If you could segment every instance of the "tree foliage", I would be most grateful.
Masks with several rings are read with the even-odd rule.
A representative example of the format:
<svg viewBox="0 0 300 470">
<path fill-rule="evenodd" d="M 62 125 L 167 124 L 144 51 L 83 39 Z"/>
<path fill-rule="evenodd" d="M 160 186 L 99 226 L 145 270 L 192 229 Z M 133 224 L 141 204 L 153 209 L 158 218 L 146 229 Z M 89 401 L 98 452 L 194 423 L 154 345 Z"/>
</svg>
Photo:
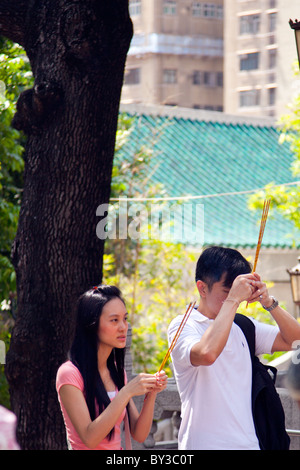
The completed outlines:
<svg viewBox="0 0 300 470">
<path fill-rule="evenodd" d="M 24 163 L 23 159 L 24 145 L 25 138 L 20 132 L 12 128 L 11 123 L 15 111 L 17 99 L 20 93 L 32 83 L 32 75 L 27 57 L 23 49 L 18 45 L 4 38 L 0 38 L 0 167 L 0 289 L 0 318 L 0 340 L 4 342 L 8 351 L 13 320 L 7 312 L 15 312 L 15 302 L 16 284 L 15 271 L 11 261 L 11 246 L 16 234 L 22 192 Z M 7 383 L 4 373 L 4 366 L 0 365 L 0 401 L 5 407 L 10 407 L 10 403 Z"/>
<path fill-rule="evenodd" d="M 0 301 L 12 299 L 16 290 L 15 272 L 11 262 L 11 246 L 16 234 L 22 191 L 24 162 L 23 157 L 25 137 L 10 125 L 16 109 L 16 102 L 21 92 L 32 84 L 32 75 L 27 57 L 24 51 L 20 46 L 0 37 L 0 139 L 1 143 L 0 150 L 0 264 Z"/>
</svg>

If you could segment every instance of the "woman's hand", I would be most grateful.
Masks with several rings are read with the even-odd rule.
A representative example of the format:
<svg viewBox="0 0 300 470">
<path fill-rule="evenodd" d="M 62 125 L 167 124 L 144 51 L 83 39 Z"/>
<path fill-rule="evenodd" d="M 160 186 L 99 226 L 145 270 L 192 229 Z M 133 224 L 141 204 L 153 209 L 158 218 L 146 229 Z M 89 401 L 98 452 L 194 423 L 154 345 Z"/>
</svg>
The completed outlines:
<svg viewBox="0 0 300 470">
<path fill-rule="evenodd" d="M 167 377 L 164 371 L 160 371 L 162 372 L 154 374 L 149 374 L 143 373 L 139 374 L 133 379 L 129 382 L 127 384 L 125 387 L 130 395 L 131 397 L 136 396 L 147 394 L 151 392 L 157 393 L 161 391 L 166 388 L 167 382 Z"/>
<path fill-rule="evenodd" d="M 132 437 L 139 442 L 143 442 L 147 437 L 150 431 L 152 425 L 155 402 L 157 393 L 165 389 L 167 385 L 167 376 L 165 372 L 161 371 L 153 375 L 149 374 L 140 374 L 127 384 L 132 390 L 132 385 L 135 390 L 134 394 L 137 395 L 143 390 L 145 397 L 142 409 L 139 414 L 133 400 L 130 400 L 129 413 L 130 411 L 130 424 Z"/>
<path fill-rule="evenodd" d="M 167 378 L 168 378 L 165 372 L 164 371 L 160 371 L 155 374 L 156 380 L 156 385 L 152 391 L 152 392 L 157 393 L 158 393 L 166 389 L 167 385 Z"/>
</svg>

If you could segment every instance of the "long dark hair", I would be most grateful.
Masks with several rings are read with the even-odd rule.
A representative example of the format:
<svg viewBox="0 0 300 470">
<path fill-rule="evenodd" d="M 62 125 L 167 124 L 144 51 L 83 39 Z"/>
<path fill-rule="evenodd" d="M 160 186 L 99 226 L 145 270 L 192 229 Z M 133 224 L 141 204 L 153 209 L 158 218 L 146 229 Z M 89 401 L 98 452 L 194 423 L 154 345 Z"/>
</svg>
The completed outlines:
<svg viewBox="0 0 300 470">
<path fill-rule="evenodd" d="M 98 335 L 99 321 L 104 305 L 112 299 L 117 298 L 123 301 L 120 290 L 116 286 L 100 285 L 85 292 L 79 299 L 77 307 L 77 321 L 75 335 L 70 351 L 70 359 L 74 365 L 78 368 L 83 378 L 85 396 L 91 419 L 94 420 L 96 416 L 95 400 L 98 404 L 100 414 L 110 403 L 110 399 L 105 388 L 98 370 L 97 354 L 99 343 Z M 110 372 L 111 378 L 119 391 L 124 385 L 124 364 L 125 348 L 121 349 L 114 348 L 111 353 L 107 361 L 107 366 Z M 111 439 L 114 432 L 114 427 L 107 437 Z"/>
</svg>

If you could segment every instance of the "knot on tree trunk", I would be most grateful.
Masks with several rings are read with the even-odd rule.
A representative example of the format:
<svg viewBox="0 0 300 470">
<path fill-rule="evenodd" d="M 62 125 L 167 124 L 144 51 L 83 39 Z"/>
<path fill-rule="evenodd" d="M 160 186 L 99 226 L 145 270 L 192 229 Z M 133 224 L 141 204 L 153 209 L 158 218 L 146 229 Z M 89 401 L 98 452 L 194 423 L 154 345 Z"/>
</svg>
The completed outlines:
<svg viewBox="0 0 300 470">
<path fill-rule="evenodd" d="M 22 92 L 17 102 L 17 111 L 13 119 L 12 124 L 16 129 L 24 131 L 27 134 L 36 134 L 52 121 L 55 115 L 57 110 L 60 106 L 62 101 L 62 93 L 59 87 L 54 83 L 49 83 L 45 81 L 45 82 L 36 83 L 33 88 Z"/>
</svg>

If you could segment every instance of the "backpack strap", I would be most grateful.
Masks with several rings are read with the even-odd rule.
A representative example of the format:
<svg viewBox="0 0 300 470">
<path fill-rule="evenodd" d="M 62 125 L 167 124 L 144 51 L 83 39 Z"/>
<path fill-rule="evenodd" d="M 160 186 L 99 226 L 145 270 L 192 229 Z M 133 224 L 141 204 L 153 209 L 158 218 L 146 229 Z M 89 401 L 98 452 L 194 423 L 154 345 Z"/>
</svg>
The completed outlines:
<svg viewBox="0 0 300 470">
<path fill-rule="evenodd" d="M 254 361 L 253 360 L 255 356 L 255 326 L 253 322 L 247 317 L 244 315 L 236 313 L 235 317 L 234 322 L 240 327 L 243 332 L 248 344 L 252 361 Z"/>
</svg>

